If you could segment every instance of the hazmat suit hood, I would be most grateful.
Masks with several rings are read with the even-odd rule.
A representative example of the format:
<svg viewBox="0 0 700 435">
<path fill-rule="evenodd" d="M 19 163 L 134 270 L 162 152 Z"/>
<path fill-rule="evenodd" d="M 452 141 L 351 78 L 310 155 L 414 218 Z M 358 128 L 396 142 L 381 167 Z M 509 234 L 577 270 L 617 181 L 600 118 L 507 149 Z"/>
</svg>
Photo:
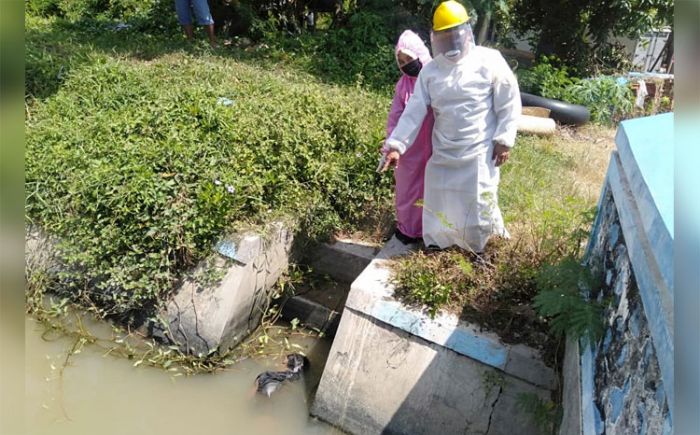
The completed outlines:
<svg viewBox="0 0 700 435">
<path fill-rule="evenodd" d="M 398 66 L 398 55 L 400 51 L 419 59 L 423 67 L 432 60 L 429 50 L 421 38 L 414 32 L 410 30 L 405 30 L 400 36 L 397 44 L 395 48 L 395 58 Z M 409 77 L 404 73 L 402 72 L 403 77 Z"/>
</svg>

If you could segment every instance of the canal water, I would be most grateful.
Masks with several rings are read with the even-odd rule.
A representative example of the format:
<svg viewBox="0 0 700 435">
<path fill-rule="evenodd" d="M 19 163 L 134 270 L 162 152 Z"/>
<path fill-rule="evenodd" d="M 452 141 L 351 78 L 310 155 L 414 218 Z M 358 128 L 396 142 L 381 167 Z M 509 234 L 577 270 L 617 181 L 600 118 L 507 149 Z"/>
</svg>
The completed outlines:
<svg viewBox="0 0 700 435">
<path fill-rule="evenodd" d="M 302 381 L 286 384 L 270 398 L 254 393 L 254 378 L 263 370 L 284 370 L 284 357 L 258 360 L 248 359 L 217 373 L 175 377 L 163 370 L 144 366 L 134 367 L 131 360 L 104 354 L 104 349 L 88 344 L 77 354 L 71 356 L 68 365 L 62 368 L 74 341 L 65 337 L 49 341 L 42 338 L 44 327 L 28 317 L 25 327 L 26 394 L 25 398 L 26 428 L 28 434 L 59 435 L 190 434 L 257 434 L 314 435 L 342 433 L 327 425 L 308 416 L 310 401 L 319 380 L 330 345 L 328 339 L 306 338 L 295 341 L 311 360 L 311 367 Z"/>
</svg>

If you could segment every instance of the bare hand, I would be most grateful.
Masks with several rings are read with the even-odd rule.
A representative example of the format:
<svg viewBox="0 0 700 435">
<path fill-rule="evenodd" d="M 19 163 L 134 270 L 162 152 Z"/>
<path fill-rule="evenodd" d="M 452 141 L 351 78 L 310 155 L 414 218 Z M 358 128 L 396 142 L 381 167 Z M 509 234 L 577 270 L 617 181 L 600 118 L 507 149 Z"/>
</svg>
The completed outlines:
<svg viewBox="0 0 700 435">
<path fill-rule="evenodd" d="M 393 150 L 388 153 L 386 157 L 386 161 L 383 168 L 382 167 L 382 172 L 384 172 L 394 163 L 397 169 L 399 165 L 400 153 L 399 155 L 398 151 Z"/>
<path fill-rule="evenodd" d="M 509 156 L 510 148 L 503 144 L 495 143 L 493 153 L 492 160 L 496 160 L 495 166 L 500 166 L 508 160 Z"/>
</svg>

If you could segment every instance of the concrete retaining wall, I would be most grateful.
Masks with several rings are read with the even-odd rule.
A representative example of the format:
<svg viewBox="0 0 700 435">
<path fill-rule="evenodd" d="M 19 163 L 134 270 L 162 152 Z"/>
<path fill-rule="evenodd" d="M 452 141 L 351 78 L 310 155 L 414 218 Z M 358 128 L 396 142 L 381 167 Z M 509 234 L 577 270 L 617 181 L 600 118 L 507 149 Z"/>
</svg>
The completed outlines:
<svg viewBox="0 0 700 435">
<path fill-rule="evenodd" d="M 180 346 L 183 351 L 205 354 L 216 349 L 226 349 L 234 347 L 259 325 L 272 288 L 282 273 L 286 271 L 293 238 L 291 233 L 282 223 L 273 224 L 266 235 L 248 233 L 222 240 L 217 244 L 217 253 L 201 263 L 176 292 L 167 305 L 167 312 L 162 314 L 168 324 L 165 329 L 157 329 L 154 333 Z M 206 278 L 207 273 L 215 276 Z"/>
<path fill-rule="evenodd" d="M 532 418 L 518 407 L 518 396 L 524 392 L 548 401 L 556 384 L 555 374 L 542 363 L 535 351 L 524 346 L 503 345 L 495 335 L 480 331 L 473 326 L 459 321 L 457 317 L 444 314 L 431 319 L 424 313 L 406 308 L 392 297 L 393 291 L 388 266 L 391 257 L 405 253 L 409 249 L 393 238 L 353 283 L 312 408 L 312 414 L 351 433 L 420 434 L 436 433 L 453 434 L 540 434 Z"/>
<path fill-rule="evenodd" d="M 593 272 L 604 279 L 602 291 L 589 296 L 600 301 L 611 300 L 605 311 L 606 330 L 603 339 L 593 347 L 581 342 L 582 353 L 579 357 L 579 343 L 568 342 L 564 374 L 564 417 L 559 434 L 670 434 L 672 430 L 673 386 L 673 180 L 673 115 L 668 114 L 622 122 L 616 139 L 618 151 L 613 153 L 588 248 L 586 262 Z"/>
</svg>

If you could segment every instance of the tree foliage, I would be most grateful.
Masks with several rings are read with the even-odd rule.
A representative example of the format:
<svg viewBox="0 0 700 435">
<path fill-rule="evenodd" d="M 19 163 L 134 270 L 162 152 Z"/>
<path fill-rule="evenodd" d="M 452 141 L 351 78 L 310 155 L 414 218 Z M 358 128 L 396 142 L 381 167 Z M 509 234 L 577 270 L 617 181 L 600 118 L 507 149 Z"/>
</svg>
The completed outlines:
<svg viewBox="0 0 700 435">
<path fill-rule="evenodd" d="M 614 62 L 616 57 L 611 48 L 610 38 L 620 36 L 635 38 L 654 27 L 671 23 L 673 11 L 673 0 L 561 0 L 557 1 L 541 0 L 517 0 L 514 6 L 512 24 L 515 31 L 522 36 L 530 35 L 537 56 L 546 55 L 555 55 L 571 67 L 582 73 Z"/>
</svg>

